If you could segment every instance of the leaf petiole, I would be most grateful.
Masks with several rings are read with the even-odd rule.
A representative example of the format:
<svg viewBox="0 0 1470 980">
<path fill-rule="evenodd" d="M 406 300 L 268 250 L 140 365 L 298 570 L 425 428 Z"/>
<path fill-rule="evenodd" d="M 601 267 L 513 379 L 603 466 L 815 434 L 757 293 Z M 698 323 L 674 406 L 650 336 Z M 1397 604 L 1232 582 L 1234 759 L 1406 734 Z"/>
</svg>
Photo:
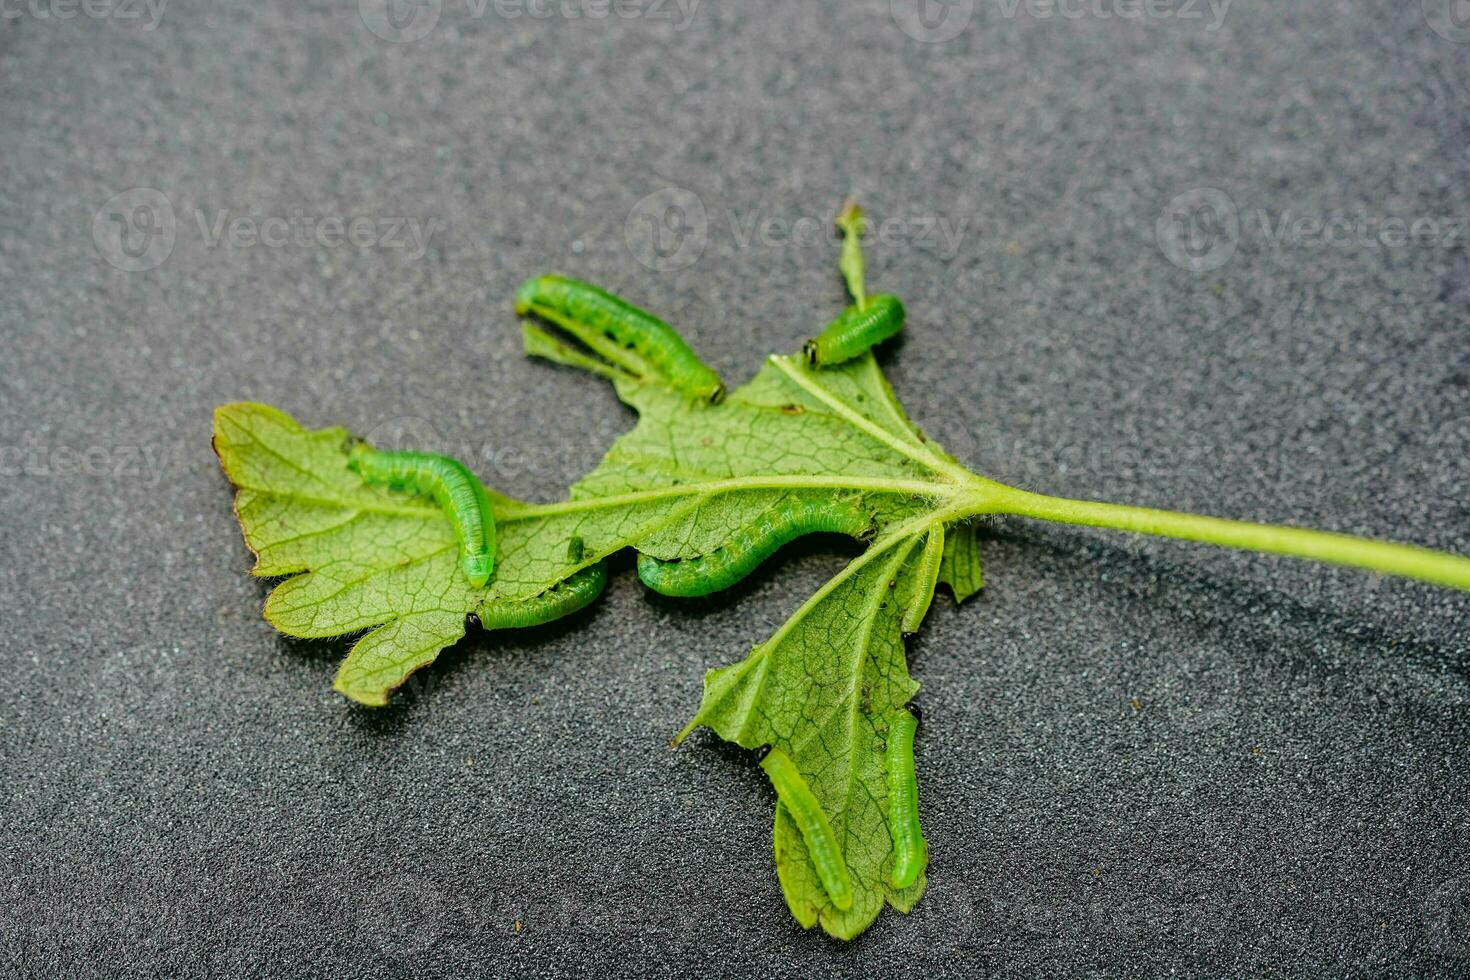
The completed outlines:
<svg viewBox="0 0 1470 980">
<path fill-rule="evenodd" d="M 974 493 L 975 513 L 1010 514 L 1068 524 L 1108 528 L 1230 547 L 1286 555 L 1371 570 L 1470 591 L 1470 559 L 1421 547 L 1295 527 L 1263 524 L 1141 507 L 1055 497 L 1012 488 L 988 480 Z"/>
</svg>

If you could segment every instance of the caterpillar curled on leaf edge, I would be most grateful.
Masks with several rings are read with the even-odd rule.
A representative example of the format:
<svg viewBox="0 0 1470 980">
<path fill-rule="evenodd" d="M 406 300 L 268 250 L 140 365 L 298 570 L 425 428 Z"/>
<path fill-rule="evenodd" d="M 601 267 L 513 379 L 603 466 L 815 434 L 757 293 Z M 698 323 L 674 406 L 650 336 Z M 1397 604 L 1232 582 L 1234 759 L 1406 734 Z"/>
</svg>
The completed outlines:
<svg viewBox="0 0 1470 980">
<path fill-rule="evenodd" d="M 901 631 L 906 637 L 917 632 L 930 607 L 938 580 L 945 547 L 945 530 L 943 524 L 934 524 L 927 533 L 919 561 L 914 573 L 912 587 L 901 620 Z"/>
<path fill-rule="evenodd" d="M 785 806 L 801 833 L 817 875 L 834 906 L 841 911 L 848 911 L 853 906 L 853 890 L 848 870 L 828 817 L 795 764 L 784 751 L 767 746 L 762 751 L 760 765 L 772 783 L 780 803 Z"/>
<path fill-rule="evenodd" d="M 669 386 L 689 396 L 713 403 L 721 402 L 725 394 L 725 386 L 717 374 L 704 363 L 676 330 L 656 316 L 597 286 L 567 277 L 548 274 L 529 279 L 516 291 L 515 308 L 517 315 L 535 314 L 555 322 L 564 318 L 589 330 L 599 332 L 621 346 L 633 350 L 652 364 Z"/>
<path fill-rule="evenodd" d="M 606 561 L 600 561 L 579 571 L 539 594 L 523 599 L 493 599 L 482 604 L 475 614 L 481 626 L 488 630 L 539 626 L 571 614 L 587 606 L 603 592 L 608 580 Z"/>
<path fill-rule="evenodd" d="M 888 791 L 888 822 L 894 849 L 894 861 L 890 880 L 893 886 L 900 889 L 910 887 L 922 873 L 927 859 L 927 844 L 922 835 L 919 821 L 917 787 L 914 757 L 914 740 L 921 718 L 918 706 L 911 704 L 899 711 L 887 735 L 886 760 Z"/>
<path fill-rule="evenodd" d="M 360 441 L 350 447 L 347 466 L 370 485 L 381 486 L 393 491 L 408 491 L 432 498 L 445 514 L 453 529 L 459 546 L 461 570 L 472 588 L 484 587 L 493 572 L 496 554 L 496 529 L 490 501 L 483 485 L 468 467 L 451 457 L 428 453 L 378 450 Z"/>
<path fill-rule="evenodd" d="M 683 597 L 703 596 L 729 587 L 745 577 L 784 545 L 806 534 L 822 532 L 845 534 L 860 539 L 870 536 L 875 529 L 871 516 L 856 505 L 842 501 L 788 500 L 780 507 L 766 512 L 757 523 L 737 529 L 720 547 L 700 556 L 683 559 L 661 559 L 645 554 L 639 554 L 637 565 L 640 580 L 651 589 L 665 595 Z"/>
</svg>

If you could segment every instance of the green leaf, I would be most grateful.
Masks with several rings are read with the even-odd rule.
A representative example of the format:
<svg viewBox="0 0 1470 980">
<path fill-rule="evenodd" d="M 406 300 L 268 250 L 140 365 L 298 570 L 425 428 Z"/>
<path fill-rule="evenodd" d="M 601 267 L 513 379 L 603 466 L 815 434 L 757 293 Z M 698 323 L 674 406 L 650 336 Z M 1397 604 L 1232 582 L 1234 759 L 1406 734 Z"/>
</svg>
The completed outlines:
<svg viewBox="0 0 1470 980">
<path fill-rule="evenodd" d="M 292 576 L 272 589 L 265 606 L 265 618 L 286 635 L 317 638 L 367 632 L 352 646 L 333 684 L 342 694 L 367 705 L 385 705 L 390 692 L 464 634 L 467 615 L 484 613 L 490 603 L 515 603 L 536 597 L 592 561 L 569 562 L 564 544 L 560 559 L 543 554 L 529 539 L 536 525 L 519 517 L 527 506 L 492 492 L 491 499 L 501 533 L 500 558 L 492 588 L 472 590 L 459 573 L 453 532 L 443 513 L 430 503 L 369 487 L 346 467 L 350 434 L 340 427 L 309 431 L 275 408 L 251 403 L 234 403 L 215 410 L 214 446 L 225 472 L 238 489 L 235 506 L 247 543 L 258 557 L 252 574 L 264 577 Z"/>
<path fill-rule="evenodd" d="M 807 925 L 819 918 L 833 935 L 855 936 L 887 902 L 906 910 L 922 891 L 923 881 L 900 895 L 889 888 L 882 737 L 893 715 L 913 694 L 897 626 L 918 546 L 931 523 L 954 518 L 944 510 L 964 472 L 912 427 L 871 355 L 833 369 L 812 371 L 795 358 L 773 357 L 756 377 L 717 406 L 697 405 L 666 387 L 615 374 L 619 394 L 641 414 L 635 428 L 615 442 L 601 465 L 572 487 L 568 501 L 538 506 L 494 496 L 500 546 L 495 574 L 485 590 L 470 589 L 458 574 L 454 537 L 444 516 L 430 505 L 366 486 L 345 466 L 350 434 L 340 428 L 307 431 L 277 409 L 251 404 L 224 405 L 216 414 L 216 451 L 238 491 L 237 511 L 262 576 L 293 575 L 270 593 L 265 617 L 289 635 L 319 637 L 369 631 L 354 644 L 337 675 L 336 689 L 361 703 L 383 705 L 392 689 L 463 635 L 465 617 L 490 602 L 523 600 L 541 593 L 580 569 L 628 546 L 665 560 L 699 556 L 717 548 L 733 533 L 794 498 L 859 500 L 878 528 L 873 542 L 746 661 L 710 675 L 704 704 L 694 722 L 750 748 L 771 742 L 784 748 L 811 782 L 839 837 L 855 884 L 855 907 L 839 916 L 830 906 L 788 821 L 776 823 L 781 879 L 793 912 Z M 579 353 L 536 331 L 527 334 L 532 352 L 605 374 Z"/>
<path fill-rule="evenodd" d="M 930 526 L 955 518 L 949 502 L 968 473 L 926 440 L 907 418 L 870 354 L 836 368 L 809 370 L 797 358 L 772 357 L 757 377 L 716 407 L 694 406 L 661 387 L 619 384 L 624 398 L 641 412 L 637 427 L 614 444 L 602 465 L 573 487 L 572 500 L 628 501 L 655 492 L 668 495 L 661 526 L 647 525 L 636 539 L 637 550 L 667 559 L 704 555 L 780 500 L 799 494 L 826 500 L 857 493 L 874 514 L 879 529 L 872 543 L 743 661 L 708 674 L 703 705 L 679 739 L 700 724 L 749 749 L 768 744 L 782 748 L 802 771 L 832 823 L 854 883 L 855 905 L 841 913 L 828 901 L 792 822 L 778 814 L 775 831 L 778 873 L 792 913 L 807 927 L 819 921 L 830 934 L 847 938 L 862 932 L 887 902 L 906 912 L 923 891 L 924 879 L 900 893 L 890 888 L 891 842 L 887 828 L 884 738 L 893 717 L 918 689 L 907 672 L 899 623 L 925 533 Z M 978 568 L 974 538 L 963 524 L 959 551 Z M 954 576 L 969 592 L 977 584 L 968 567 Z M 612 520 L 615 508 L 597 519 Z"/>
<path fill-rule="evenodd" d="M 984 584 L 980 560 L 977 523 L 971 521 L 953 526 L 947 533 L 943 558 L 940 567 L 939 580 L 950 586 L 957 603 L 961 603 L 979 591 Z"/>
<path fill-rule="evenodd" d="M 854 886 L 854 905 L 841 912 L 827 900 L 794 822 L 779 808 L 774 831 L 777 869 L 792 914 L 807 928 L 819 921 L 831 935 L 849 939 L 864 930 L 887 902 L 906 912 L 923 891 L 924 879 L 900 893 L 889 885 L 893 850 L 886 821 L 887 797 L 884 739 L 897 712 L 919 688 L 908 674 L 899 622 L 928 517 L 922 513 L 886 532 L 801 606 L 781 628 L 743 661 L 708 673 L 702 706 L 690 726 L 707 725 L 723 738 L 750 748 L 768 744 L 780 747 L 794 760 L 829 816 Z"/>
<path fill-rule="evenodd" d="M 795 357 L 772 356 L 753 379 L 716 406 L 681 395 L 649 360 L 603 331 L 560 322 L 586 352 L 531 324 L 523 327 L 527 353 L 605 377 L 640 417 L 632 430 L 614 442 L 602 463 L 557 503 L 531 504 L 490 493 L 500 542 L 493 576 L 484 588 L 470 588 L 459 569 L 455 536 L 443 512 L 423 499 L 366 486 L 347 466 L 350 433 L 340 427 L 309 431 L 275 408 L 244 402 L 216 411 L 214 447 L 237 492 L 236 511 L 260 576 L 284 578 L 267 597 L 265 617 L 285 634 L 306 637 L 357 636 L 333 685 L 362 704 L 384 705 L 392 690 L 463 635 L 470 614 L 487 624 L 540 622 L 575 610 L 573 604 L 537 601 L 551 592 L 589 602 L 596 590 L 557 589 L 568 578 L 627 548 L 664 561 L 708 556 L 790 504 L 858 506 L 870 517 L 874 533 L 868 545 L 743 659 L 707 673 L 702 704 L 678 739 L 701 725 L 743 747 L 777 746 L 792 759 L 829 819 L 853 884 L 854 904 L 843 912 L 828 900 L 794 820 L 777 805 L 774 826 L 775 870 L 796 920 L 848 939 L 863 931 L 887 904 L 907 913 L 925 889 L 925 877 L 901 892 L 890 887 L 892 848 L 886 818 L 885 740 L 895 717 L 918 689 L 907 670 L 902 633 L 905 609 L 933 597 L 933 559 L 919 572 L 924 540 L 937 528 L 946 530 L 937 578 L 962 602 L 983 587 L 976 517 L 997 512 L 1327 560 L 1470 590 L 1470 558 L 1337 534 L 1036 494 L 1003 485 L 968 471 L 909 422 L 871 353 L 834 367 L 811 369 Z M 862 303 L 861 213 L 853 206 L 838 220 L 846 236 L 842 269 L 855 298 Z"/>
</svg>

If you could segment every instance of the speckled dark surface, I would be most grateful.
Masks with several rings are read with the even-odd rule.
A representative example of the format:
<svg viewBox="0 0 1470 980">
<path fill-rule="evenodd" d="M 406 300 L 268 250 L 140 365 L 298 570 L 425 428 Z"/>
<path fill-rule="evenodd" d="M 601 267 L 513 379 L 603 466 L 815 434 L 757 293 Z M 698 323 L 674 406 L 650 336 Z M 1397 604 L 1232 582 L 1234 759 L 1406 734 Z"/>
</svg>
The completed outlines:
<svg viewBox="0 0 1470 980">
<path fill-rule="evenodd" d="M 748 757 L 701 735 L 676 752 L 666 742 L 697 706 L 702 671 L 743 656 L 837 565 L 835 553 L 791 553 L 733 601 L 654 602 L 624 567 L 601 602 L 564 628 L 465 641 L 379 713 L 347 706 L 328 686 L 343 644 L 283 641 L 269 627 L 209 441 L 210 408 L 228 399 L 268 400 L 311 424 L 396 433 L 461 454 L 516 496 L 554 499 L 632 420 L 599 382 L 523 359 L 508 301 L 522 276 L 553 268 L 601 281 L 673 319 L 728 378 L 749 376 L 763 351 L 790 349 L 842 301 L 824 223 L 849 191 L 893 230 L 869 249 L 872 282 L 905 297 L 912 329 L 884 360 L 909 410 L 962 458 L 991 475 L 1049 491 L 1385 535 L 1470 554 L 1470 151 L 1470 44 L 1415 3 L 1246 2 L 1198 18 L 1065 18 L 985 0 L 953 40 L 921 43 L 909 1 L 626 6 L 643 17 L 533 18 L 447 0 L 427 37 L 397 44 L 376 37 L 353 4 L 168 4 L 162 15 L 41 17 L 75 8 L 40 0 L 0 20 L 0 463 L 0 655 L 0 969 L 8 975 L 896 975 L 1442 975 L 1470 970 L 1470 599 L 1446 591 L 1273 559 L 1007 520 L 989 535 L 986 591 L 963 610 L 941 600 L 911 653 L 927 716 L 919 752 L 932 890 L 908 920 L 890 912 L 848 946 L 799 930 L 785 911 L 770 858 L 771 792 Z M 210 241 L 233 218 L 367 219 L 375 242 L 397 218 L 429 230 L 427 249 Z M 1228 195 L 1240 227 L 1198 273 L 1169 262 L 1154 232 L 1174 196 L 1208 186 Z M 175 245 L 156 267 L 129 273 L 119 243 L 113 195 L 143 186 L 168 199 Z M 1407 244 L 1272 238 L 1283 218 L 1435 221 Z M 646 195 L 697 197 L 706 216 L 651 264 Z M 793 244 L 761 221 L 805 218 L 821 233 Z"/>
</svg>

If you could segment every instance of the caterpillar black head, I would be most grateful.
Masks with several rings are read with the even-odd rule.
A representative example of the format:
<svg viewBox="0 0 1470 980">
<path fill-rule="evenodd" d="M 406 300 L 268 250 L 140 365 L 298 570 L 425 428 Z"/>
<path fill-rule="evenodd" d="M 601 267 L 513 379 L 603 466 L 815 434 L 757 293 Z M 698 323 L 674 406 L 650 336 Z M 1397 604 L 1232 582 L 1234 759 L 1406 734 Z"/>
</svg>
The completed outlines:
<svg viewBox="0 0 1470 980">
<path fill-rule="evenodd" d="M 764 760 L 772 750 L 772 746 L 770 744 L 766 744 L 757 749 L 756 760 L 758 763 Z"/>
<path fill-rule="evenodd" d="M 909 712 L 914 718 L 917 725 L 922 725 L 922 712 L 919 706 L 914 702 L 910 702 L 905 706 L 905 710 Z"/>
</svg>

